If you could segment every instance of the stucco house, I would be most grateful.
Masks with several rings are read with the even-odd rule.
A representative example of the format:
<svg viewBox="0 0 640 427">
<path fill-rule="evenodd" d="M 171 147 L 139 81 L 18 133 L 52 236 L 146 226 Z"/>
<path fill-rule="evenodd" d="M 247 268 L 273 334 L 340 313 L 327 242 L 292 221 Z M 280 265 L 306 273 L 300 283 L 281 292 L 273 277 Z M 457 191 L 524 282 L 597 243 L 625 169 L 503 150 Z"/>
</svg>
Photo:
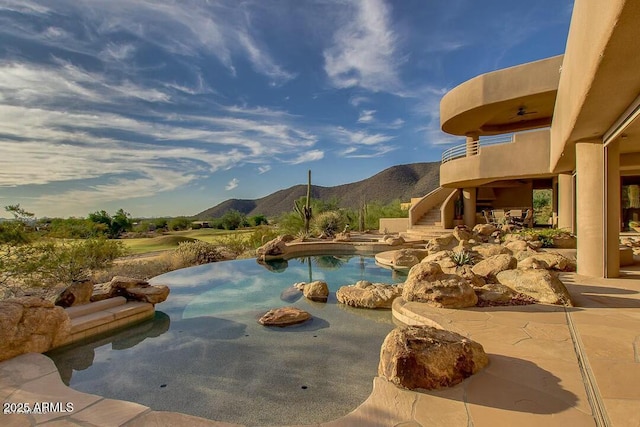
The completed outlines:
<svg viewBox="0 0 640 427">
<path fill-rule="evenodd" d="M 442 131 L 466 138 L 466 143 L 444 152 L 440 172 L 440 188 L 413 204 L 409 216 L 409 231 L 417 231 L 435 222 L 440 228 L 453 228 L 457 199 L 462 196 L 463 222 L 470 227 L 483 220 L 482 209 L 513 209 L 531 207 L 534 190 L 544 188 L 553 190 L 553 215 L 550 225 L 571 231 L 577 235 L 578 274 L 599 277 L 617 277 L 620 269 L 619 234 L 633 220 L 640 220 L 640 201 L 632 200 L 640 183 L 640 28 L 640 0 L 575 0 L 565 54 L 484 74 L 462 83 L 443 96 L 440 106 Z"/>
</svg>

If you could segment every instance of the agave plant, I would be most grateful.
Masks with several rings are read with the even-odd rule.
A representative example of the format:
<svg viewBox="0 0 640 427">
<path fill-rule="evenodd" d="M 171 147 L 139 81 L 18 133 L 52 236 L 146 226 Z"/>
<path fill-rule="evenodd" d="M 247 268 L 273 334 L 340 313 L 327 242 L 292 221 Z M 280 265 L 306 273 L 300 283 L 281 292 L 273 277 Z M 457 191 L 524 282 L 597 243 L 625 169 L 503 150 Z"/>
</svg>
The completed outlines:
<svg viewBox="0 0 640 427">
<path fill-rule="evenodd" d="M 468 252 L 464 250 L 460 250 L 462 251 L 454 251 L 451 256 L 451 260 L 457 265 L 459 266 L 468 265 L 472 265 L 474 264 L 474 260 L 472 255 Z"/>
</svg>

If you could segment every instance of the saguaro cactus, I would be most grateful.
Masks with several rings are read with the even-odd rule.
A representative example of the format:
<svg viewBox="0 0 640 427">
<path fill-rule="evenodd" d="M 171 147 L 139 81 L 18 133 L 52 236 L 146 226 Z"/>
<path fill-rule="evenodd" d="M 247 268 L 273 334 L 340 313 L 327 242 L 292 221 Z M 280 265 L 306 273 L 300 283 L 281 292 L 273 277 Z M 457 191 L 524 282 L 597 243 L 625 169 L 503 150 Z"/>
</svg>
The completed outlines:
<svg viewBox="0 0 640 427">
<path fill-rule="evenodd" d="M 304 229 L 305 235 L 309 233 L 310 222 L 313 216 L 312 209 L 310 205 L 311 187 L 311 170 L 308 170 L 308 176 L 307 193 L 306 198 L 305 205 L 303 205 L 297 201 L 294 201 L 294 210 L 300 215 L 304 222 Z"/>
</svg>

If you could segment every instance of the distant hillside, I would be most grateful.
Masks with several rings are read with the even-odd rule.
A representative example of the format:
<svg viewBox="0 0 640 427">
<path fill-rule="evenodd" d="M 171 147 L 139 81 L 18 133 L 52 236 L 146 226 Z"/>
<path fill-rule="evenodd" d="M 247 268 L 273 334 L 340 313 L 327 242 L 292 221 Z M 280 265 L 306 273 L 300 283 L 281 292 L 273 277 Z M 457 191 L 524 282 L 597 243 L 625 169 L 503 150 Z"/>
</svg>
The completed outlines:
<svg viewBox="0 0 640 427">
<path fill-rule="evenodd" d="M 421 197 L 439 186 L 439 162 L 428 162 L 393 166 L 367 179 L 353 183 L 330 187 L 325 187 L 312 185 L 312 198 L 328 200 L 334 198 L 339 199 L 341 207 L 352 208 L 357 208 L 363 198 L 368 201 L 379 201 L 383 203 L 388 203 L 396 199 L 408 202 L 412 197 Z M 228 211 L 233 209 L 241 212 L 249 216 L 261 214 L 267 216 L 276 216 L 284 212 L 291 211 L 295 200 L 306 195 L 306 185 L 297 185 L 287 189 L 281 190 L 259 199 L 253 200 L 230 199 L 199 213 L 194 217 L 201 219 L 221 217 Z"/>
</svg>

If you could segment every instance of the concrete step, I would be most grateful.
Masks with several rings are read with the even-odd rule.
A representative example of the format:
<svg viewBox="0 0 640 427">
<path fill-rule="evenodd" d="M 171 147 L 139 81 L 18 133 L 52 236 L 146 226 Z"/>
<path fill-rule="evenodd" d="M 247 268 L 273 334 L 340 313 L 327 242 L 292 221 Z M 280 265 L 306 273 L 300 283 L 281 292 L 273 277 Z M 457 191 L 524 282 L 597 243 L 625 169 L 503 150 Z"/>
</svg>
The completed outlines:
<svg viewBox="0 0 640 427">
<path fill-rule="evenodd" d="M 126 304 L 127 301 L 125 297 L 120 296 L 120 297 L 109 298 L 101 301 L 94 302 L 87 304 L 70 307 L 65 309 L 66 312 L 69 316 L 72 319 L 115 307 Z"/>
<path fill-rule="evenodd" d="M 133 301 L 125 304 L 121 304 L 106 308 L 102 310 L 88 313 L 71 319 L 71 335 L 92 329 L 104 329 L 102 330 L 113 329 L 108 327 L 110 324 L 115 323 L 119 320 L 128 318 L 140 314 L 146 313 L 150 315 L 154 312 L 154 307 L 151 303 Z M 105 329 L 101 327 L 106 326 Z"/>
</svg>

